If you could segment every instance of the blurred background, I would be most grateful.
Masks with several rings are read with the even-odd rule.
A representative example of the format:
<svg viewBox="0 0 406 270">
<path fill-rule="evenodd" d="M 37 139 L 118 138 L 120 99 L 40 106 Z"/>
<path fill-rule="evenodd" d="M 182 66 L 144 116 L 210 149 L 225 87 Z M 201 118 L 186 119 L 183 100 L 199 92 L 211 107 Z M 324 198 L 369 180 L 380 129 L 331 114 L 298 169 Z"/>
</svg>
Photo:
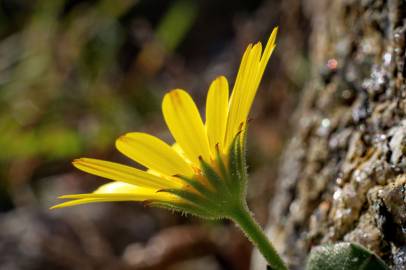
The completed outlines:
<svg viewBox="0 0 406 270">
<path fill-rule="evenodd" d="M 248 269 L 252 247 L 234 225 L 223 221 L 209 222 L 134 203 L 103 203 L 50 211 L 49 207 L 57 202 L 57 196 L 64 194 L 88 192 L 107 181 L 75 170 L 71 164 L 72 159 L 85 156 L 136 165 L 115 150 L 113 141 L 124 132 L 139 131 L 149 132 L 169 142 L 172 140 L 165 126 L 160 107 L 163 94 L 174 87 L 188 90 L 202 109 L 209 84 L 217 75 L 225 75 L 233 83 L 243 51 L 249 42 L 266 41 L 273 28 L 279 24 L 278 46 L 265 73 L 254 105 L 248 141 L 248 157 L 250 180 L 248 197 L 250 206 L 262 226 L 267 218 L 267 204 L 272 196 L 272 189 L 277 172 L 278 160 L 290 128 L 289 120 L 300 95 L 300 91 L 308 76 L 307 50 L 309 25 L 302 7 L 296 1 L 190 0 L 40 0 L 33 1 L 14 0 L 0 0 L 0 269 L 210 269 Z"/>
</svg>

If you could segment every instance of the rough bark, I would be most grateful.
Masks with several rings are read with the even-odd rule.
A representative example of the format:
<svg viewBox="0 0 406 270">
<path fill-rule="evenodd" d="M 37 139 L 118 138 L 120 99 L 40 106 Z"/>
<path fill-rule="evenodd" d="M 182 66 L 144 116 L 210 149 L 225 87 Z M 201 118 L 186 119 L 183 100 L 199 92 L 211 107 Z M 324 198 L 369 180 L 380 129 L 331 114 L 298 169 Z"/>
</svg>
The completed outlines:
<svg viewBox="0 0 406 270">
<path fill-rule="evenodd" d="M 310 55 L 312 74 L 304 90 L 293 121 L 294 131 L 282 158 L 277 187 L 270 204 L 269 234 L 287 261 L 292 269 L 302 269 L 308 252 L 313 246 L 324 243 L 346 241 L 358 242 L 377 253 L 394 269 L 406 269 L 406 82 L 406 56 L 405 52 L 406 34 L 406 0 L 332 0 L 328 1 L 302 0 L 302 8 L 311 22 Z M 256 269 L 263 269 L 258 262 Z"/>
</svg>

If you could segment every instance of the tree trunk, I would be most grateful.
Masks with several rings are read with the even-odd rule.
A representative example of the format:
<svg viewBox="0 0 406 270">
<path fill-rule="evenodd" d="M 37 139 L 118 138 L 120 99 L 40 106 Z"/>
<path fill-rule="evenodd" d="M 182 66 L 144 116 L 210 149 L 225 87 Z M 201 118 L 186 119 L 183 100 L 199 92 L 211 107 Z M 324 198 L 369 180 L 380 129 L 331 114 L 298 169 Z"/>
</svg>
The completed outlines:
<svg viewBox="0 0 406 270">
<path fill-rule="evenodd" d="M 394 269 L 406 269 L 406 65 L 405 45 L 406 41 L 406 0 L 301 0 L 301 7 L 310 22 L 311 34 L 309 43 L 311 75 L 304 89 L 293 122 L 293 133 L 282 158 L 276 190 L 269 206 L 270 212 L 268 231 L 271 238 L 292 269 L 303 269 L 307 254 L 313 246 L 325 243 L 333 243 L 343 241 L 353 241 L 361 244 L 375 252 Z M 254 260 L 255 269 L 264 269 L 258 255 Z"/>
</svg>

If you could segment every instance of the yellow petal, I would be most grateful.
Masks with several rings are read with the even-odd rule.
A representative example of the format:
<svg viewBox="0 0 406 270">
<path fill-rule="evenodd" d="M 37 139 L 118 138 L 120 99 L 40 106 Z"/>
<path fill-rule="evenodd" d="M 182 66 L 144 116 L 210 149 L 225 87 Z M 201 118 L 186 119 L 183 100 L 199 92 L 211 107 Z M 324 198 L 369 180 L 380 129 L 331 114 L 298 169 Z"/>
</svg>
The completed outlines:
<svg viewBox="0 0 406 270">
<path fill-rule="evenodd" d="M 141 187 L 121 182 L 113 182 L 102 185 L 93 192 L 93 194 L 127 194 L 135 196 L 136 195 L 140 195 L 146 197 L 152 196 L 152 195 L 156 193 L 157 189 Z"/>
<path fill-rule="evenodd" d="M 183 150 L 179 145 L 180 144 L 175 143 L 172 145 L 172 149 L 173 149 L 189 164 L 193 163 L 188 159 L 188 158 Z"/>
<path fill-rule="evenodd" d="M 278 30 L 278 27 L 275 27 L 272 32 L 270 37 L 269 38 L 261 59 L 261 67 L 260 69 L 262 73 L 264 71 L 272 53 L 276 45 L 275 44 L 277 34 Z"/>
<path fill-rule="evenodd" d="M 129 201 L 129 200 L 125 198 L 119 199 L 114 200 L 106 198 L 89 198 L 85 199 L 77 199 L 61 203 L 50 207 L 50 209 L 55 209 L 69 207 L 79 205 L 92 203 L 99 202 L 104 202 L 123 201 Z"/>
<path fill-rule="evenodd" d="M 128 183 L 116 182 L 111 182 L 113 183 L 108 183 L 101 186 L 95 190 L 92 194 L 92 196 L 101 196 L 99 197 L 108 196 L 128 196 L 132 198 L 132 200 L 140 201 L 149 200 L 174 200 L 175 196 L 168 193 L 163 192 L 159 192 L 159 189 L 141 187 L 127 184 Z"/>
<path fill-rule="evenodd" d="M 198 110 L 190 95 L 186 92 L 180 89 L 176 89 L 171 91 L 165 95 L 162 105 L 163 114 L 168 127 L 177 143 L 178 143 L 183 150 L 190 161 L 196 164 L 199 164 L 199 155 L 208 162 L 210 159 L 210 153 L 208 141 L 203 123 Z"/>
<path fill-rule="evenodd" d="M 245 125 L 251 107 L 266 66 L 275 46 L 275 41 L 277 32 L 277 28 L 275 28 L 272 33 L 262 56 L 261 57 L 262 47 L 260 41 L 252 47 L 249 46 L 244 54 L 230 100 L 226 132 L 226 147 L 228 147 L 237 133 L 242 126 L 240 125 Z"/>
<path fill-rule="evenodd" d="M 86 158 L 82 158 L 72 161 L 73 165 L 77 168 L 88 173 L 113 180 L 119 181 L 138 186 L 157 188 L 180 187 L 181 185 L 180 181 L 175 178 L 167 179 L 153 175 L 141 170 L 135 168 L 120 164 L 96 159 Z"/>
<path fill-rule="evenodd" d="M 50 209 L 60 208 L 83 204 L 98 202 L 130 201 L 145 201 L 149 200 L 172 201 L 178 200 L 178 198 L 168 193 L 160 192 L 156 189 L 147 188 L 139 187 L 132 185 L 120 182 L 113 182 L 101 186 L 96 190 L 92 193 L 84 194 L 79 194 L 65 195 L 58 197 L 61 199 L 73 199 L 73 200 L 56 205 Z"/>
<path fill-rule="evenodd" d="M 267 64 L 268 64 L 271 55 L 276 45 L 275 44 L 276 37 L 278 29 L 276 26 L 268 40 L 267 44 L 263 53 L 260 60 L 259 65 L 254 82 L 253 86 L 252 86 L 255 91 L 251 91 L 247 97 L 247 105 L 248 103 L 246 115 L 247 114 L 248 115 L 250 107 L 251 107 L 257 90 L 261 80 Z"/>
<path fill-rule="evenodd" d="M 246 73 L 247 67 L 247 63 L 250 57 L 252 49 L 252 44 L 249 44 L 246 49 L 243 55 L 237 75 L 234 85 L 231 97 L 229 103 L 229 107 L 227 123 L 226 130 L 224 145 L 226 151 L 234 136 L 235 130 L 235 126 L 239 126 L 235 123 L 238 122 L 236 111 L 237 106 L 236 105 L 236 89 L 241 89 L 241 86 L 243 78 Z"/>
<path fill-rule="evenodd" d="M 213 157 L 216 153 L 216 144 L 218 144 L 220 149 L 223 149 L 228 109 L 228 104 L 229 88 L 227 80 L 224 76 L 220 76 L 215 80 L 211 84 L 209 89 L 206 104 L 206 129 L 212 155 Z"/>
<path fill-rule="evenodd" d="M 153 170 L 169 176 L 172 176 L 178 174 L 189 176 L 193 174 L 193 170 L 180 155 L 167 144 L 161 140 L 155 137 L 145 133 L 135 133 L 128 133 L 120 137 L 116 142 L 116 146 L 119 151 L 130 158 L 147 167 Z"/>
<path fill-rule="evenodd" d="M 135 200 L 140 201 L 155 198 L 160 198 L 164 193 L 158 192 L 158 189 L 141 187 L 121 182 L 112 182 L 102 185 L 98 188 L 92 193 L 86 194 L 81 194 L 63 195 L 58 198 L 65 199 L 79 199 L 92 197 L 95 198 L 101 198 L 106 197 L 104 198 L 127 197 L 132 199 L 130 200 Z"/>
<path fill-rule="evenodd" d="M 226 141 L 227 146 L 231 143 L 234 137 L 241 127 L 241 124 L 245 123 L 247 115 L 246 116 L 247 107 L 247 99 L 251 92 L 257 90 L 252 88 L 254 81 L 259 65 L 260 56 L 262 48 L 260 43 L 256 43 L 252 48 L 248 48 L 247 59 L 245 64 L 241 63 L 240 70 L 235 84 L 233 90 L 230 101 L 229 116 L 227 126 L 227 134 Z"/>
</svg>

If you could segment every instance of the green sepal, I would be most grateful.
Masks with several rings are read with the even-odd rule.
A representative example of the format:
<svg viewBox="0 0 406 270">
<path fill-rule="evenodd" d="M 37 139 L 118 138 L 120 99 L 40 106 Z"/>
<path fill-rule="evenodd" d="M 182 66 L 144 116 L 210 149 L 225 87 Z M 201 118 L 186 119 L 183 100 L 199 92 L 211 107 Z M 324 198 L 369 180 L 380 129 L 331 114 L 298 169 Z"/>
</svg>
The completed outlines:
<svg viewBox="0 0 406 270">
<path fill-rule="evenodd" d="M 185 183 L 190 186 L 198 192 L 204 197 L 208 198 L 210 200 L 216 199 L 216 197 L 215 193 L 206 186 L 200 182 L 191 178 L 185 177 L 186 176 L 177 175 L 176 177 L 183 181 Z"/>
<path fill-rule="evenodd" d="M 179 212 L 184 215 L 189 214 L 202 218 L 207 219 L 218 219 L 218 217 L 213 215 L 203 208 L 200 207 L 194 204 L 180 203 L 171 202 L 159 201 L 151 201 L 146 204 L 150 206 L 164 208 L 168 210 L 172 210 L 176 212 Z"/>
<path fill-rule="evenodd" d="M 229 193 L 228 189 L 226 185 L 225 179 L 218 175 L 214 169 L 206 162 L 202 159 L 200 157 L 200 164 L 203 174 L 209 182 L 213 189 L 217 191 L 217 193 L 227 192 Z"/>
<path fill-rule="evenodd" d="M 205 211 L 210 218 L 218 218 L 216 219 L 225 218 L 227 211 L 225 211 L 224 205 L 221 200 L 222 200 L 218 193 L 213 193 L 208 196 L 202 196 L 202 195 L 192 191 L 180 189 L 164 189 L 160 191 L 170 193 L 184 200 L 186 204 L 191 205 L 191 209 L 194 208 L 198 208 Z M 214 200 L 213 197 L 217 197 Z"/>
<path fill-rule="evenodd" d="M 195 189 L 197 191 L 203 195 L 210 193 L 210 190 L 204 185 L 200 182 L 191 178 L 186 177 L 181 175 L 176 175 L 175 177 L 181 180 L 188 185 L 189 185 Z"/>
<path fill-rule="evenodd" d="M 239 196 L 245 200 L 245 196 L 247 183 L 247 172 L 245 154 L 245 140 L 244 131 L 240 131 L 235 137 L 231 145 L 229 155 L 229 164 L 230 178 L 233 179 L 232 188 L 237 189 Z"/>
<path fill-rule="evenodd" d="M 345 270 L 386 270 L 390 268 L 376 255 L 371 251 L 359 245 L 359 244 L 344 242 L 345 243 L 331 244 L 327 244 L 313 248 L 308 258 L 306 270 L 338 270 L 336 269 Z"/>
<path fill-rule="evenodd" d="M 182 199 L 193 204 L 200 205 L 205 208 L 214 207 L 214 205 L 207 198 L 200 195 L 194 192 L 182 189 L 170 188 L 166 188 L 168 189 L 163 189 L 158 192 L 166 192 L 174 195 L 177 196 Z"/>
<path fill-rule="evenodd" d="M 216 152 L 216 162 L 220 170 L 221 175 L 227 184 L 229 183 L 231 179 L 230 180 L 229 174 L 226 167 L 224 162 L 219 148 L 219 144 L 216 144 L 216 148 L 215 146 Z"/>
</svg>

